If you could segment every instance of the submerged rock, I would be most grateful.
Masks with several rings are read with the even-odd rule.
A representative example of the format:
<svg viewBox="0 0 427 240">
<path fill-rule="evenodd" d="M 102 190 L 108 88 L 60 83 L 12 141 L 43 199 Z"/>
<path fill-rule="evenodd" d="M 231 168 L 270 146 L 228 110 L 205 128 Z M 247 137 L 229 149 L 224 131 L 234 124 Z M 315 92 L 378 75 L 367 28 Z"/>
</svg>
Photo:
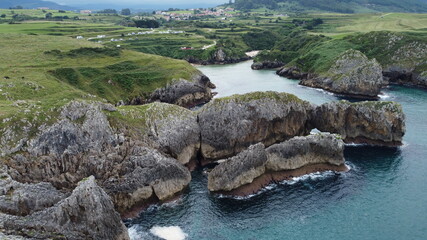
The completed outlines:
<svg viewBox="0 0 427 240">
<path fill-rule="evenodd" d="M 329 70 L 326 77 L 319 77 L 303 79 L 300 84 L 311 87 L 320 88 L 336 93 L 358 97 L 377 98 L 383 85 L 385 85 L 382 74 L 382 67 L 375 59 L 369 60 L 362 52 L 355 50 L 348 50 L 340 55 L 334 65 Z"/>
<path fill-rule="evenodd" d="M 295 137 L 285 142 L 273 145 L 266 149 L 268 161 L 267 161 L 266 166 L 267 170 L 274 171 L 281 171 L 298 169 L 307 165 L 316 164 L 329 164 L 337 166 L 344 165 L 344 143 L 339 135 L 323 133 L 301 137 Z"/>
<path fill-rule="evenodd" d="M 233 96 L 214 100 L 206 105 L 200 110 L 198 115 L 201 132 L 201 152 L 204 159 L 211 160 L 225 158 L 235 155 L 253 144 L 261 142 L 267 146 L 277 143 L 298 135 L 304 135 L 310 132 L 308 125 L 311 112 L 313 108 L 312 105 L 299 99 L 295 96 L 287 93 L 267 92 L 254 92 L 247 94 Z"/>
<path fill-rule="evenodd" d="M 16 217 L 8 219 L 4 223 L 4 227 L 6 231 L 29 237 L 41 239 L 49 238 L 60 239 L 103 239 L 128 240 L 129 238 L 127 229 L 122 222 L 120 216 L 115 210 L 110 198 L 96 183 L 94 177 L 90 177 L 82 180 L 70 196 L 62 200 L 52 207 L 46 209 L 32 214 L 25 217 Z"/>
<path fill-rule="evenodd" d="M 393 102 L 378 102 L 372 101 L 355 103 L 351 103 L 347 101 L 341 101 L 323 104 L 316 109 L 312 123 L 313 126 L 321 131 L 336 133 L 341 135 L 345 142 L 362 143 L 377 145 L 394 146 L 402 144 L 402 139 L 405 133 L 405 117 L 400 104 Z"/>
<path fill-rule="evenodd" d="M 230 191 L 243 185 L 251 183 L 256 178 L 265 173 L 265 165 L 267 158 L 263 143 L 251 146 L 246 150 L 240 153 L 236 156 L 225 160 L 225 161 L 214 168 L 208 175 L 208 187 L 209 191 Z"/>
</svg>

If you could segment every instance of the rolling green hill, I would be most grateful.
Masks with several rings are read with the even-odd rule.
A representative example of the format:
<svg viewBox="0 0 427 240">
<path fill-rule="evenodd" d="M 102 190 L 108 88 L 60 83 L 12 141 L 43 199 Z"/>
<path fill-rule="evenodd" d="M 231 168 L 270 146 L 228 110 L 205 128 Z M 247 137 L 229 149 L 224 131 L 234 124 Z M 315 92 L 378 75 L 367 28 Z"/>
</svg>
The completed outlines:
<svg viewBox="0 0 427 240">
<path fill-rule="evenodd" d="M 1 0 L 0 3 L 0 8 L 7 8 L 19 6 L 30 9 L 41 7 L 46 7 L 51 9 L 60 10 L 75 10 L 75 8 L 61 5 L 54 2 L 38 0 Z"/>
<path fill-rule="evenodd" d="M 403 1 L 397 0 L 235 0 L 235 7 L 240 10 L 248 10 L 261 8 L 265 8 L 275 10 L 281 10 L 294 12 L 321 11 L 347 13 L 376 12 L 427 12 L 427 4 L 425 0 L 407 0 Z"/>
</svg>

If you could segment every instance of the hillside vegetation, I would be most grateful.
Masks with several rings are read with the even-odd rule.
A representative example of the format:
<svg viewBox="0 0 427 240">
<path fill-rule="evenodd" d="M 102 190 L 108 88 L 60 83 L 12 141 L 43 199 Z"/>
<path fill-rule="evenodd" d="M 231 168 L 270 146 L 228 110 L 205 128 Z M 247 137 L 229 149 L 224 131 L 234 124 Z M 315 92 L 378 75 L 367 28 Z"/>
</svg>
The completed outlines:
<svg viewBox="0 0 427 240">
<path fill-rule="evenodd" d="M 236 0 L 235 3 L 236 8 L 240 10 L 247 10 L 263 8 L 288 11 L 294 12 L 321 11 L 333 12 L 348 13 L 373 12 L 427 12 L 427 4 L 419 0 L 407 0 L 403 1 L 395 0 Z"/>
</svg>

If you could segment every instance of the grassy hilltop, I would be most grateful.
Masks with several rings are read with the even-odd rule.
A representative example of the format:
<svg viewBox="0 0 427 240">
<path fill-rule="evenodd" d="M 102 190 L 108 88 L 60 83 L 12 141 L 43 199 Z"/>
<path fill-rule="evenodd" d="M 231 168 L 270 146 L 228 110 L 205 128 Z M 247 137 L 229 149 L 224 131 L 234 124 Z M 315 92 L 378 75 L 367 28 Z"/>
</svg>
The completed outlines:
<svg viewBox="0 0 427 240">
<path fill-rule="evenodd" d="M 13 129 L 15 138 L 20 140 L 21 133 L 30 131 L 36 133 L 39 126 L 55 122 L 62 106 L 76 99 L 103 101 L 115 104 L 121 100 L 125 101 L 137 97 L 143 97 L 148 95 L 154 90 L 165 86 L 173 80 L 182 78 L 190 80 L 199 71 L 184 61 L 153 55 L 146 54 L 113 46 L 107 47 L 101 44 L 83 39 L 75 39 L 77 35 L 117 34 L 123 31 L 129 32 L 133 29 L 119 26 L 110 23 L 96 24 L 79 20 L 78 22 L 26 21 L 15 24 L 0 24 L 0 135 L 4 136 L 2 130 Z M 1 139 L 2 143 L 12 141 L 14 139 Z M 34 10 L 21 10 L 30 12 Z"/>
</svg>

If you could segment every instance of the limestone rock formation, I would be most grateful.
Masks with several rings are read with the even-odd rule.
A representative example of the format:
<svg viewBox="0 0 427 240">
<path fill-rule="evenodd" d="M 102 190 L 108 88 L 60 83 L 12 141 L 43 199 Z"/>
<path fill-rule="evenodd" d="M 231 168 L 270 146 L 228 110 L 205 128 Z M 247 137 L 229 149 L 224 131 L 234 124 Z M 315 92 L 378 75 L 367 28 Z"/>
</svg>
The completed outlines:
<svg viewBox="0 0 427 240">
<path fill-rule="evenodd" d="M 243 185 L 251 183 L 256 178 L 265 173 L 265 165 L 267 158 L 263 143 L 250 146 L 247 150 L 240 153 L 236 156 L 228 159 L 214 168 L 208 175 L 208 189 L 211 191 L 229 191 L 237 188 Z"/>
<path fill-rule="evenodd" d="M 269 69 L 273 69 L 282 67 L 284 64 L 283 62 L 279 61 L 264 61 L 262 62 L 254 62 L 251 66 L 252 69 L 254 70 Z"/>
<path fill-rule="evenodd" d="M 195 112 L 177 106 L 166 104 L 159 104 L 153 103 L 147 110 L 145 118 L 148 126 L 155 141 L 160 145 L 160 149 L 169 154 L 183 164 L 188 164 L 191 160 L 195 159 L 200 148 L 200 128 L 197 121 L 197 116 Z"/>
<path fill-rule="evenodd" d="M 96 239 L 129 240 L 128 232 L 119 215 L 114 209 L 113 203 L 108 195 L 97 185 L 93 176 L 89 178 L 82 180 L 70 196 L 62 200 L 52 207 L 34 213 L 25 217 L 16 217 L 8 219 L 3 224 L 6 231 L 29 237 L 41 239 L 51 238 L 60 239 Z"/>
<path fill-rule="evenodd" d="M 330 132 L 340 134 L 343 138 L 345 142 L 364 143 L 379 145 L 393 146 L 402 144 L 402 139 L 405 133 L 405 117 L 400 104 L 392 102 L 379 102 L 371 101 L 355 103 L 351 103 L 347 101 L 341 101 L 323 104 L 316 109 L 313 119 L 312 125 L 321 131 L 326 132 Z"/>
<path fill-rule="evenodd" d="M 211 90 L 215 88 L 215 85 L 210 82 L 209 78 L 204 75 L 198 75 L 191 81 L 181 79 L 173 82 L 167 86 L 163 88 L 158 89 L 152 93 L 149 99 L 149 102 L 159 101 L 162 102 L 174 104 L 185 107 L 191 107 L 208 102 L 213 98 L 213 94 Z"/>
<path fill-rule="evenodd" d="M 304 135 L 310 132 L 307 126 L 311 111 L 314 108 L 309 103 L 301 100 L 293 95 L 285 93 L 269 92 L 255 92 L 243 95 L 236 95 L 229 97 L 220 99 L 216 99 L 201 108 L 198 115 L 201 132 L 201 152 L 203 157 L 208 160 L 225 158 L 233 156 L 245 149 L 251 145 L 261 142 L 267 146 L 277 143 L 298 135 Z"/>
<path fill-rule="evenodd" d="M 115 122 L 110 114 L 122 116 L 116 109 L 109 109 L 116 112 L 105 111 L 102 103 L 73 102 L 64 107 L 57 122 L 50 126 L 45 126 L 35 138 L 31 140 L 22 148 L 20 153 L 11 156 L 7 162 L 9 173 L 13 179 L 17 181 L 37 184 L 41 182 L 48 182 L 65 191 L 72 190 L 80 180 L 91 175 L 97 178 L 113 197 L 114 204 L 120 208 L 121 213 L 132 208 L 132 204 L 137 204 L 146 201 L 152 197 L 163 200 L 179 192 L 189 184 L 191 177 L 189 171 L 182 164 L 186 163 L 196 155 L 200 145 L 200 132 L 198 127 L 196 115 L 189 110 L 178 106 L 162 103 L 155 103 L 140 107 L 146 110 L 138 121 L 142 126 L 140 139 L 125 134 L 126 128 L 116 124 L 113 130 L 105 113 L 109 115 L 110 121 Z M 4 205 L 5 210 L 12 211 L 17 203 L 31 201 L 25 199 L 10 206 Z M 163 155 L 154 148 L 179 159 L 182 165 L 176 160 Z M 129 183 L 133 177 L 140 179 L 133 185 Z M 38 202 L 45 208 L 48 203 Z M 38 185 L 30 186 L 35 189 Z M 21 207 L 23 212 L 26 208 Z M 0 199 L 0 210 L 2 204 Z"/>
<path fill-rule="evenodd" d="M 342 54 L 338 58 L 334 65 L 330 68 L 326 77 L 308 78 L 301 81 L 301 84 L 306 86 L 325 89 L 332 92 L 356 97 L 371 98 L 377 98 L 378 94 L 385 83 L 383 79 L 381 66 L 375 59 L 369 60 L 362 52 L 355 50 L 348 50 Z"/>
<path fill-rule="evenodd" d="M 2 169 L 0 179 L 0 211 L 8 214 L 20 216 L 25 216 L 52 206 L 64 198 L 65 198 L 65 195 L 53 187 L 50 183 L 44 182 L 33 184 L 25 184 L 14 181 L 6 172 L 6 171 Z"/>
<path fill-rule="evenodd" d="M 191 180 L 191 175 L 189 170 L 175 160 L 164 156 L 154 150 L 142 147 L 137 147 L 132 150 L 129 160 L 122 164 L 118 174 L 120 176 L 115 176 L 108 179 L 102 184 L 113 200 L 117 209 L 120 213 L 124 213 L 133 207 L 145 202 L 153 197 L 161 201 L 171 197 L 175 194 L 180 192 L 188 185 Z"/>
<path fill-rule="evenodd" d="M 403 85 L 413 86 L 425 88 L 427 87 L 427 71 L 419 72 L 411 68 L 405 68 L 398 66 L 390 66 L 386 68 L 388 69 L 384 69 L 383 73 L 384 77 L 389 83 Z"/>
<path fill-rule="evenodd" d="M 283 67 L 276 71 L 276 73 L 277 75 L 291 79 L 302 80 L 307 79 L 309 74 L 307 73 L 302 72 L 300 69 L 294 66 L 292 67 Z"/>
<path fill-rule="evenodd" d="M 246 195 L 257 191 L 262 187 L 274 181 L 281 181 L 293 176 L 298 176 L 313 172 L 330 170 L 337 171 L 347 171 L 344 161 L 344 143 L 341 138 L 337 135 L 326 133 L 320 133 L 318 134 L 301 137 L 296 137 L 281 143 L 272 145 L 266 149 L 262 144 L 251 145 L 248 149 L 231 158 L 225 160 L 221 160 L 219 165 L 214 168 L 208 175 L 208 189 L 213 192 L 221 192 L 234 195 Z"/>
<path fill-rule="evenodd" d="M 270 171 L 284 171 L 297 169 L 308 165 L 317 164 L 329 164 L 337 166 L 344 165 L 344 143 L 339 135 L 323 133 L 316 134 L 302 137 L 295 137 L 285 142 L 273 145 L 266 149 L 268 160 L 266 164 L 266 169 Z"/>
</svg>

